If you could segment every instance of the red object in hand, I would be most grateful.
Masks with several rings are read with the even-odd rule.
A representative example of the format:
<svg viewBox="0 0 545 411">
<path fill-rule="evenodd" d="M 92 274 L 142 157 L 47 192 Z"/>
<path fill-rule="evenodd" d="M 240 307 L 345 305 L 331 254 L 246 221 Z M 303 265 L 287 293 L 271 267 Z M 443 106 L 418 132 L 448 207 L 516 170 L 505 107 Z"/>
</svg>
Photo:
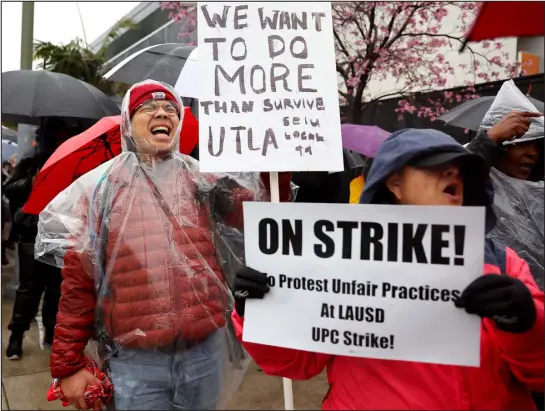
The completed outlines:
<svg viewBox="0 0 545 411">
<path fill-rule="evenodd" d="M 107 375 L 100 370 L 95 362 L 87 358 L 85 369 L 101 381 L 99 384 L 92 384 L 88 385 L 84 394 L 84 399 L 89 409 L 98 410 L 102 408 L 94 406 L 99 398 L 104 406 L 110 402 L 113 394 L 113 385 Z M 47 394 L 47 400 L 50 401 L 60 400 L 64 408 L 70 405 L 63 393 L 62 389 L 57 380 L 54 380 Z"/>
</svg>

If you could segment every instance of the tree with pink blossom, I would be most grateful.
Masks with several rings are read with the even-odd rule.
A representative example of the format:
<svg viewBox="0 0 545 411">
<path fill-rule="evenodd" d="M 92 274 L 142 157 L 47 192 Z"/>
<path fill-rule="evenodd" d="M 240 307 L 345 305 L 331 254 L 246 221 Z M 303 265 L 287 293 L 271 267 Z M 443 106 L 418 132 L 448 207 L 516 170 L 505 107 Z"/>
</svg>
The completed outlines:
<svg viewBox="0 0 545 411">
<path fill-rule="evenodd" d="M 179 24 L 181 29 L 177 37 L 182 41 L 186 42 L 190 45 L 194 45 L 194 42 L 190 41 L 191 34 L 193 34 L 197 27 L 196 8 L 196 3 L 161 1 L 161 10 L 170 10 L 169 19 L 173 20 Z"/>
<path fill-rule="evenodd" d="M 474 20 L 478 9 L 478 2 L 378 2 L 334 2 L 332 8 L 337 73 L 339 77 L 339 93 L 340 105 L 345 107 L 346 121 L 358 123 L 365 109 L 377 101 L 395 97 L 399 98 L 398 117 L 402 117 L 406 113 L 434 120 L 446 111 L 448 107 L 479 97 L 475 92 L 475 84 L 513 77 L 519 74 L 520 66 L 515 57 L 502 50 L 502 42 L 486 42 L 466 45 L 464 63 L 452 63 L 463 42 L 465 33 Z M 196 29 L 196 10 L 194 5 L 181 2 L 162 2 L 162 7 L 171 11 L 170 17 L 177 21 L 183 21 L 179 38 L 185 38 Z M 466 77 L 462 88 L 454 92 L 446 90 L 439 99 L 428 99 L 424 104 L 416 102 L 415 94 L 444 89 L 455 86 L 455 77 Z M 456 27 L 446 27 L 446 19 L 449 15 L 455 17 Z M 392 90 L 382 90 L 385 83 L 394 84 Z"/>
<path fill-rule="evenodd" d="M 336 51 L 337 71 L 341 78 L 339 90 L 341 105 L 347 105 L 347 121 L 357 122 L 366 108 L 374 102 L 391 97 L 400 97 L 397 112 L 400 117 L 405 113 L 434 120 L 446 111 L 447 107 L 478 97 L 475 93 L 474 83 L 483 83 L 517 75 L 519 65 L 509 54 L 503 51 L 501 42 L 466 45 L 469 64 L 455 64 L 451 62 L 453 53 L 457 53 L 463 41 L 463 37 L 476 15 L 478 4 L 473 2 L 353 2 L 333 4 L 334 35 Z M 425 104 L 415 104 L 414 92 L 427 92 L 447 88 L 456 76 L 468 78 L 464 83 L 464 87 L 455 92 L 446 90 L 440 99 L 428 99 Z M 457 25 L 447 32 L 444 22 L 449 12 L 455 14 Z M 373 85 L 383 84 L 387 79 L 396 89 L 384 91 Z"/>
</svg>

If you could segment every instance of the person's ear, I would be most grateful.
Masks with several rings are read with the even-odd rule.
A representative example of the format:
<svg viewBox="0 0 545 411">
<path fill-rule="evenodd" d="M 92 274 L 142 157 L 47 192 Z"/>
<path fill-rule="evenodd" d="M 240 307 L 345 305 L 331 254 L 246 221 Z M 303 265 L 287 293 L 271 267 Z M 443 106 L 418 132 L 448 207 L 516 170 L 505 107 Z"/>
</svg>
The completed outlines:
<svg viewBox="0 0 545 411">
<path fill-rule="evenodd" d="M 388 189 L 395 197 L 398 201 L 401 200 L 401 177 L 400 173 L 394 173 L 388 177 L 385 184 Z"/>
</svg>

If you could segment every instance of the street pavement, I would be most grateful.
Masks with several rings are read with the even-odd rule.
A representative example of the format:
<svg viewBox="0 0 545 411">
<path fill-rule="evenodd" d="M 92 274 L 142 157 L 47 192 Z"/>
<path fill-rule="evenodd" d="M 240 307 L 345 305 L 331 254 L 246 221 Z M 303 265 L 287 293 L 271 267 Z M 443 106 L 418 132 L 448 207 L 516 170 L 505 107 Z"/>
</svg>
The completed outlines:
<svg viewBox="0 0 545 411">
<path fill-rule="evenodd" d="M 49 351 L 40 349 L 40 341 L 37 323 L 33 323 L 30 330 L 25 336 L 23 347 L 23 356 L 20 360 L 12 361 L 5 359 L 5 351 L 10 334 L 7 328 L 12 314 L 13 300 L 4 299 L 4 289 L 7 281 L 12 281 L 15 277 L 14 254 L 8 250 L 8 257 L 13 264 L 2 268 L 2 365 L 2 410 L 52 410 L 63 409 L 59 401 L 49 402 L 45 398 L 51 382 L 51 377 L 49 371 Z M 282 378 L 267 376 L 252 363 L 245 375 L 242 384 L 226 408 L 230 410 L 284 410 Z M 297 381 L 293 383 L 295 410 L 317 410 L 321 408 L 321 402 L 327 390 L 326 372 L 310 381 Z M 73 410 L 73 407 L 68 407 L 63 410 Z"/>
</svg>

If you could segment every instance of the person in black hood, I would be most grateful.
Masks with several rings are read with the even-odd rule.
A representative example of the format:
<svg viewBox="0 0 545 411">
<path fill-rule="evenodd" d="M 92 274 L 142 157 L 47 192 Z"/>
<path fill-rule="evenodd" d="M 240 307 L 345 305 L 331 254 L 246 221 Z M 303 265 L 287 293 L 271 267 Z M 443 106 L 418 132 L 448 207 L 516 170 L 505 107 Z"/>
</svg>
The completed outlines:
<svg viewBox="0 0 545 411">
<path fill-rule="evenodd" d="M 31 322 L 37 314 L 42 296 L 45 295 L 42 310 L 42 318 L 45 330 L 44 345 L 52 344 L 60 295 L 61 277 L 60 269 L 38 261 L 34 260 L 34 246 L 38 228 L 39 216 L 23 213 L 22 209 L 31 192 L 34 181 L 40 169 L 41 163 L 39 157 L 35 156 L 21 160 L 16 169 L 12 178 L 5 184 L 4 193 L 10 202 L 10 206 L 17 209 L 13 218 L 13 228 L 16 232 L 17 250 L 19 266 L 19 283 L 14 304 L 12 318 L 8 328 L 11 334 L 5 356 L 12 361 L 21 358 L 24 333 L 29 330 Z"/>
</svg>

